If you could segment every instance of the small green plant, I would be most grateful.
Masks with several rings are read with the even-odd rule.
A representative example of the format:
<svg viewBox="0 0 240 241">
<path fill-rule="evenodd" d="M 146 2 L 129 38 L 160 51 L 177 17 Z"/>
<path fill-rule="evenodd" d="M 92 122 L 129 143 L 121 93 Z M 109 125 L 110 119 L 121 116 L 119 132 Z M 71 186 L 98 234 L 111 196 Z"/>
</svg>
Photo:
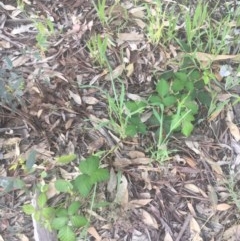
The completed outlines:
<svg viewBox="0 0 240 241">
<path fill-rule="evenodd" d="M 107 67 L 108 65 L 108 60 L 106 55 L 107 51 L 108 44 L 108 40 L 107 36 L 102 37 L 98 34 L 99 35 L 93 35 L 87 43 L 88 50 L 90 51 L 90 55 L 96 64 L 98 64 L 102 67 Z"/>
<path fill-rule="evenodd" d="M 185 18 L 185 31 L 186 41 L 176 39 L 184 50 L 188 52 L 190 51 L 193 52 L 198 51 L 203 52 L 207 52 L 213 54 L 217 54 L 229 52 L 226 39 L 229 35 L 231 31 L 231 27 L 229 27 L 230 21 L 230 15 L 226 15 L 221 19 L 215 20 L 211 17 L 213 12 L 215 8 L 210 10 L 208 3 L 204 3 L 200 0 L 194 10 L 193 15 L 189 9 L 186 11 Z"/>
<path fill-rule="evenodd" d="M 94 2 L 96 1 L 92 1 L 93 4 L 95 9 L 97 12 L 97 14 L 101 23 L 104 25 L 105 24 L 107 24 L 108 19 L 105 12 L 106 4 L 106 0 L 97 0 L 97 3 Z"/>
<path fill-rule="evenodd" d="M 33 215 L 36 221 L 42 224 L 46 228 L 50 230 L 56 230 L 60 241 L 76 241 L 76 230 L 86 226 L 89 222 L 85 216 L 81 214 L 80 209 L 81 205 L 80 198 L 83 200 L 89 195 L 93 187 L 99 183 L 108 179 L 109 178 L 109 174 L 108 170 L 99 167 L 100 163 L 100 158 L 97 156 L 91 156 L 80 163 L 79 168 L 80 174 L 73 180 L 57 179 L 54 184 L 57 191 L 61 193 L 65 193 L 68 197 L 65 202 L 56 207 L 57 206 L 52 207 L 48 205 L 47 192 L 50 185 L 41 185 L 37 188 L 39 195 L 37 196 L 35 205 L 27 204 L 23 206 L 23 211 L 29 215 Z M 67 164 L 75 159 L 76 155 L 73 154 L 62 156 L 56 159 L 57 162 L 62 165 Z M 91 207 L 94 205 L 91 202 Z"/>
<path fill-rule="evenodd" d="M 146 19 L 148 23 L 146 29 L 147 27 L 147 36 L 150 42 L 154 44 L 158 44 L 161 40 L 162 43 L 166 43 L 171 41 L 171 40 L 175 38 L 176 33 L 177 19 L 175 16 L 173 12 L 169 13 L 167 13 L 167 9 L 163 9 L 162 3 L 160 1 L 156 1 L 154 5 L 153 6 L 148 4 L 145 5 L 147 13 Z"/>
<path fill-rule="evenodd" d="M 18 104 L 22 102 L 21 96 L 22 97 L 23 96 L 24 84 L 24 80 L 21 71 L 18 70 L 14 68 L 11 60 L 7 57 L 5 57 L 4 60 L 4 67 L 0 69 L 0 99 L 2 103 L 2 104 L 6 104 L 10 106 L 10 107 L 14 109 Z"/>
<path fill-rule="evenodd" d="M 35 23 L 34 23 L 38 33 L 37 32 L 36 38 L 37 42 L 37 46 L 40 48 L 41 52 L 47 51 L 46 50 L 48 46 L 48 39 L 54 32 L 54 27 L 52 22 L 48 18 L 41 21 L 35 21 Z"/>
</svg>

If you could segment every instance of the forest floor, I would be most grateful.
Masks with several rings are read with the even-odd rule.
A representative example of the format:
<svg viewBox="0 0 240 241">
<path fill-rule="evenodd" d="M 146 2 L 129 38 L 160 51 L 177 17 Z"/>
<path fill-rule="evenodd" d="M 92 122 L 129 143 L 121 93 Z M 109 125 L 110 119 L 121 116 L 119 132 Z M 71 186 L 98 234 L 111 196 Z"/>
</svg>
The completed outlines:
<svg viewBox="0 0 240 241">
<path fill-rule="evenodd" d="M 240 153 L 240 96 L 240 5 L 238 1 L 208 1 L 200 3 L 193 1 L 183 1 L 125 0 L 121 1 L 53 0 L 3 0 L 0 4 L 0 159 L 0 241 L 34 241 L 33 215 L 38 222 L 43 208 L 53 206 L 56 216 L 66 221 L 62 226 L 50 215 L 44 216 L 43 226 L 53 225 L 60 241 L 88 240 L 169 241 L 203 240 L 220 241 L 240 240 L 240 189 L 239 185 Z M 82 203 L 75 216 L 89 222 L 82 224 L 73 221 L 68 207 L 75 201 Z M 38 213 L 30 209 L 36 191 L 44 200 L 36 199 L 40 209 Z M 69 220 L 55 207 L 68 209 Z M 91 176 L 90 184 L 80 178 Z"/>
</svg>

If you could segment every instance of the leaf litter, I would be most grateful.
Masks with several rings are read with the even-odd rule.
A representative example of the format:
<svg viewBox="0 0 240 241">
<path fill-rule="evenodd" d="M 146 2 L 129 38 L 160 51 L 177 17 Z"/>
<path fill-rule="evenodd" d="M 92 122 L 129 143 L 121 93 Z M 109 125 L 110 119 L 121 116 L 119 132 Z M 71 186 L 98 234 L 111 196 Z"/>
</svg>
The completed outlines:
<svg viewBox="0 0 240 241">
<path fill-rule="evenodd" d="M 119 21 L 126 21 L 128 15 L 132 17 L 131 27 L 125 27 L 117 34 L 108 54 L 113 69 L 112 74 L 94 65 L 85 46 L 86 40 L 99 29 L 97 17 L 92 5 L 89 1 L 74 1 L 38 2 L 24 1 L 27 14 L 37 17 L 34 21 L 42 21 L 42 16 L 48 16 L 56 27 L 56 32 L 47 41 L 48 47 L 46 53 L 40 53 L 36 47 L 35 36 L 37 32 L 34 23 L 25 17 L 24 12 L 16 6 L 16 1 L 3 1 L 1 5 L 3 18 L 1 25 L 0 43 L 2 60 L 0 65 L 5 69 L 7 62 L 11 63 L 13 68 L 20 69 L 25 81 L 24 97 L 17 110 L 11 110 L 11 106 L 1 103 L 1 139 L 0 168 L 1 172 L 0 187 L 1 192 L 0 201 L 1 209 L 0 240 L 33 240 L 33 228 L 32 220 L 23 214 L 21 206 L 32 199 L 22 191 L 24 181 L 29 190 L 33 190 L 33 183 L 41 181 L 41 171 L 51 171 L 58 170 L 63 178 L 70 179 L 76 174 L 73 164 L 65 168 L 53 162 L 56 156 L 71 156 L 73 152 L 80 157 L 103 150 L 111 151 L 104 165 L 110 168 L 110 178 L 106 186 L 100 186 L 97 192 L 97 200 L 105 200 L 114 203 L 101 211 L 90 210 L 93 218 L 88 234 L 98 240 L 239 240 L 239 209 L 232 199 L 230 191 L 237 188 L 237 182 L 229 183 L 227 175 L 236 176 L 239 172 L 239 129 L 238 104 L 233 106 L 233 111 L 227 107 L 234 93 L 239 94 L 239 89 L 231 89 L 231 79 L 228 78 L 227 93 L 220 91 L 218 98 L 227 102 L 222 105 L 205 121 L 201 122 L 193 135 L 189 138 L 173 136 L 168 146 L 178 150 L 177 155 L 171 157 L 170 161 L 160 165 L 146 155 L 145 146 L 149 140 L 138 137 L 123 141 L 106 126 L 100 126 L 108 117 L 106 98 L 102 91 L 88 91 L 78 86 L 94 86 L 109 93 L 113 91 L 109 82 L 113 79 L 117 82 L 120 76 L 126 83 L 127 99 L 141 101 L 153 91 L 154 73 L 160 73 L 170 69 L 177 71 L 182 53 L 173 45 L 155 48 L 147 41 L 143 31 L 146 27 L 145 18 L 145 7 L 136 7 L 126 2 L 127 7 L 120 5 L 112 9 L 108 14 L 117 14 L 111 26 L 118 26 Z M 239 53 L 214 55 L 201 52 L 191 53 L 203 66 L 208 66 L 209 62 L 214 64 L 216 78 L 221 82 L 232 74 L 235 70 L 235 64 L 239 63 Z M 35 174 L 26 174 L 20 159 L 27 159 L 27 169 L 36 168 Z M 59 194 L 53 188 L 48 196 L 54 198 Z M 121 46 L 124 57 L 122 61 L 118 50 Z M 227 67 L 221 63 L 232 63 L 232 67 Z M 25 126 L 21 132 L 15 128 Z M 150 5 L 154 1 L 143 1 Z M 36 151 L 35 157 L 31 155 L 32 151 Z M 58 196 L 59 201 L 64 197 Z"/>
</svg>

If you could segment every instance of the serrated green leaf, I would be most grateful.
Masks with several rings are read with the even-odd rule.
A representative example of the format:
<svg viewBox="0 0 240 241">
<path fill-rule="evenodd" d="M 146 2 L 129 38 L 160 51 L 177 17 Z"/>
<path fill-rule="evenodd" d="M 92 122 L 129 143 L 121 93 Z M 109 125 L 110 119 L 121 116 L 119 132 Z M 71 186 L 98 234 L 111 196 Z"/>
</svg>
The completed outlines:
<svg viewBox="0 0 240 241">
<path fill-rule="evenodd" d="M 169 86 L 168 82 L 164 79 L 160 79 L 156 86 L 156 90 L 158 93 L 162 98 L 166 96 L 169 92 Z"/>
<path fill-rule="evenodd" d="M 69 215 L 73 215 L 73 214 L 77 213 L 77 212 L 79 209 L 81 205 L 79 201 L 76 201 L 72 202 L 68 208 L 68 213 Z"/>
<path fill-rule="evenodd" d="M 59 217 L 67 217 L 68 215 L 68 211 L 64 208 L 58 208 L 56 211 L 56 216 Z"/>
<path fill-rule="evenodd" d="M 137 133 L 137 129 L 136 125 L 132 124 L 130 124 L 126 126 L 125 130 L 125 134 L 129 137 L 134 137 Z"/>
<path fill-rule="evenodd" d="M 76 159 L 77 156 L 74 154 L 71 154 L 67 155 L 63 155 L 59 157 L 56 158 L 56 161 L 60 164 L 64 164 L 62 165 L 67 164 L 71 162 Z"/>
<path fill-rule="evenodd" d="M 70 182 L 63 179 L 60 179 L 56 180 L 55 184 L 55 188 L 60 192 L 69 193 L 73 188 L 72 184 Z"/>
<path fill-rule="evenodd" d="M 186 73 L 184 72 L 176 72 L 175 74 L 174 72 L 174 77 L 175 75 L 176 79 L 179 79 L 183 84 L 186 80 L 187 82 L 188 77 Z"/>
<path fill-rule="evenodd" d="M 105 169 L 101 168 L 97 170 L 93 173 L 95 174 L 91 176 L 91 182 L 95 184 L 95 183 L 104 181 L 109 179 L 109 173 L 107 169 Z"/>
<path fill-rule="evenodd" d="M 84 216 L 76 215 L 72 216 L 71 215 L 70 219 L 73 226 L 77 228 L 82 227 L 86 225 L 87 225 L 88 221 Z"/>
<path fill-rule="evenodd" d="M 184 81 L 180 79 L 174 79 L 173 83 L 172 84 L 172 89 L 174 92 L 178 92 L 184 89 L 185 85 L 185 81 Z"/>
<path fill-rule="evenodd" d="M 198 106 L 196 102 L 193 101 L 189 101 L 185 103 L 185 106 L 189 109 L 190 109 L 192 114 L 194 115 L 198 113 Z"/>
<path fill-rule="evenodd" d="M 82 194 L 85 197 L 89 194 L 93 186 L 93 184 L 89 175 L 85 174 L 81 174 L 83 175 L 80 175 L 75 179 L 74 184 L 77 189 L 81 195 Z"/>
<path fill-rule="evenodd" d="M 163 101 L 164 106 L 168 107 L 172 105 L 177 102 L 177 98 L 174 96 L 168 96 L 164 98 Z"/>
<path fill-rule="evenodd" d="M 35 212 L 35 208 L 32 206 L 34 205 L 28 204 L 25 205 L 24 204 L 22 208 L 24 213 L 30 215 L 31 215 Z"/>
<path fill-rule="evenodd" d="M 66 227 L 63 227 L 59 230 L 58 235 L 58 236 L 60 240 L 61 241 L 76 241 L 76 236 L 72 229 L 68 226 L 64 226 Z"/>
<path fill-rule="evenodd" d="M 130 112 L 130 113 L 137 112 L 141 112 L 144 108 L 145 106 L 146 108 L 146 103 L 141 101 L 127 101 L 125 105 Z"/>
<path fill-rule="evenodd" d="M 142 134 L 145 134 L 147 130 L 147 128 L 145 124 L 141 122 L 140 122 L 137 128 L 137 131 Z"/>
<path fill-rule="evenodd" d="M 68 217 L 57 217 L 55 218 L 54 218 L 51 225 L 53 229 L 58 230 L 59 230 L 63 227 L 68 223 Z"/>
<path fill-rule="evenodd" d="M 99 165 L 99 157 L 95 156 L 91 156 L 86 159 L 86 160 L 81 162 L 79 166 L 80 171 L 84 174 L 86 174 L 90 175 L 95 172 L 94 171 L 98 169 Z"/>
<path fill-rule="evenodd" d="M 37 199 L 37 204 L 40 209 L 44 207 L 47 202 L 47 195 L 44 193 L 40 193 Z"/>
<path fill-rule="evenodd" d="M 150 95 L 149 102 L 153 105 L 157 105 L 162 104 L 162 101 L 158 95 L 152 95 L 151 97 Z"/>
<path fill-rule="evenodd" d="M 41 210 L 42 212 L 42 216 L 46 219 L 48 220 L 52 218 L 53 216 L 54 218 L 55 213 L 55 209 L 51 207 L 46 207 Z"/>
<path fill-rule="evenodd" d="M 187 138 L 192 132 L 194 127 L 191 122 L 185 121 L 182 123 L 182 134 L 186 136 Z"/>
</svg>

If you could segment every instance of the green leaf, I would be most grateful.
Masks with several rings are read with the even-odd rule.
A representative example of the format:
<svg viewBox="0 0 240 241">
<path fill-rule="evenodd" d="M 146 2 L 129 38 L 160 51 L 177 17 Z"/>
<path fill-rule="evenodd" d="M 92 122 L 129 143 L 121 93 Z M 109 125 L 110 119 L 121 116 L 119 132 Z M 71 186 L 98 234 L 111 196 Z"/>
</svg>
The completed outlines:
<svg viewBox="0 0 240 241">
<path fill-rule="evenodd" d="M 56 217 L 58 218 L 54 218 L 52 222 L 52 224 L 51 224 L 53 229 L 59 230 L 65 226 L 68 222 L 68 217 Z"/>
<path fill-rule="evenodd" d="M 31 170 L 36 161 L 36 154 L 37 154 L 36 150 L 31 150 L 27 158 L 26 163 L 27 170 Z"/>
<path fill-rule="evenodd" d="M 141 122 L 140 122 L 138 126 L 137 127 L 137 131 L 140 133 L 145 134 L 147 130 L 147 128 L 145 124 Z"/>
<path fill-rule="evenodd" d="M 177 98 L 174 96 L 168 96 L 164 98 L 163 101 L 164 106 L 168 107 L 172 105 L 177 102 Z"/>
<path fill-rule="evenodd" d="M 56 180 L 55 184 L 55 188 L 60 192 L 69 193 L 73 188 L 72 184 L 68 181 L 61 179 L 57 179 L 59 180 Z"/>
<path fill-rule="evenodd" d="M 188 77 L 186 73 L 184 72 L 178 72 L 174 73 L 174 74 L 176 78 L 177 79 L 181 81 L 183 83 L 187 81 Z"/>
<path fill-rule="evenodd" d="M 79 166 L 80 171 L 84 174 L 86 174 L 90 175 L 95 172 L 94 171 L 98 169 L 99 165 L 99 157 L 95 156 L 91 156 L 86 159 L 86 160 L 81 162 Z"/>
<path fill-rule="evenodd" d="M 68 214 L 71 215 L 75 214 L 79 209 L 81 205 L 79 201 L 75 201 L 73 202 L 72 202 L 68 208 Z"/>
<path fill-rule="evenodd" d="M 151 97 L 150 95 L 149 102 L 153 105 L 157 105 L 162 104 L 162 101 L 158 95 L 152 95 Z"/>
<path fill-rule="evenodd" d="M 194 86 L 193 82 L 188 81 L 188 82 L 185 83 L 185 87 L 188 91 L 192 92 L 194 90 Z"/>
<path fill-rule="evenodd" d="M 64 164 L 62 165 L 67 164 L 71 162 L 76 159 L 77 156 L 74 154 L 71 154 L 67 155 L 63 155 L 59 157 L 56 158 L 56 161 L 60 164 Z"/>
<path fill-rule="evenodd" d="M 23 212 L 27 214 L 27 215 L 31 215 L 35 212 L 35 208 L 32 206 L 34 205 L 28 204 L 24 205 L 23 205 L 22 209 L 23 207 Z"/>
<path fill-rule="evenodd" d="M 59 230 L 58 235 L 58 236 L 60 240 L 61 241 L 76 241 L 76 236 L 72 229 L 70 228 L 72 227 L 66 226 L 64 227 L 63 227 Z"/>
<path fill-rule="evenodd" d="M 135 124 L 130 124 L 126 126 L 125 133 L 128 137 L 134 137 L 137 133 L 137 128 Z"/>
<path fill-rule="evenodd" d="M 42 215 L 45 219 L 50 220 L 53 216 L 54 218 L 55 213 L 55 209 L 51 207 L 46 207 L 41 210 L 42 211 Z"/>
<path fill-rule="evenodd" d="M 37 204 L 40 209 L 44 207 L 47 202 L 47 195 L 44 193 L 40 193 L 37 199 Z"/>
<path fill-rule="evenodd" d="M 185 81 L 184 81 L 180 79 L 174 79 L 172 86 L 172 90 L 175 92 L 178 92 L 184 89 L 185 85 Z"/>
<path fill-rule="evenodd" d="M 164 79 L 160 79 L 156 86 L 156 90 L 158 93 L 162 98 L 168 94 L 169 92 L 169 86 L 168 82 Z"/>
<path fill-rule="evenodd" d="M 81 195 L 82 194 L 85 197 L 89 194 L 92 188 L 93 184 L 91 180 L 91 177 L 89 175 L 83 174 L 81 175 L 80 175 L 75 179 L 74 184 L 77 189 Z"/>
<path fill-rule="evenodd" d="M 130 112 L 130 113 L 137 112 L 141 112 L 144 108 L 145 106 L 146 108 L 146 103 L 145 103 L 141 101 L 127 101 L 125 105 Z"/>
<path fill-rule="evenodd" d="M 185 105 L 189 110 L 190 108 L 191 112 L 193 115 L 198 113 L 198 106 L 196 102 L 192 101 L 189 101 L 185 103 Z"/>
<path fill-rule="evenodd" d="M 75 216 L 71 216 L 70 219 L 71 221 L 73 226 L 77 228 L 82 227 L 88 224 L 88 220 L 83 216 L 77 215 L 73 215 Z"/>
<path fill-rule="evenodd" d="M 99 168 L 101 169 L 96 170 L 92 176 L 91 177 L 91 182 L 94 184 L 98 182 L 101 182 L 109 179 L 109 173 L 107 169 Z"/>
<path fill-rule="evenodd" d="M 68 211 L 64 208 L 58 208 L 56 211 L 56 216 L 59 217 L 67 217 L 68 215 Z"/>
<path fill-rule="evenodd" d="M 187 138 L 192 132 L 194 127 L 191 122 L 185 121 L 183 121 L 182 126 L 182 134 L 186 136 Z"/>
</svg>

